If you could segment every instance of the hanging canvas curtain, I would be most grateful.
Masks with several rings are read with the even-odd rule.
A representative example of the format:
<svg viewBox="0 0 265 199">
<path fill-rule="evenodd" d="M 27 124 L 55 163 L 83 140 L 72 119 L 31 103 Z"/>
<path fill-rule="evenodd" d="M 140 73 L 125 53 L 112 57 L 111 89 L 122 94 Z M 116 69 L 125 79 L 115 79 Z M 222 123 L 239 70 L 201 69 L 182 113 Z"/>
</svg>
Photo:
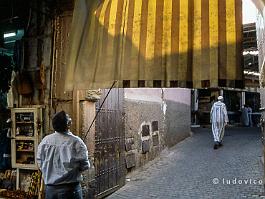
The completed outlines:
<svg viewBox="0 0 265 199">
<path fill-rule="evenodd" d="M 243 87 L 241 59 L 242 51 L 241 45 L 242 37 L 242 0 L 100 0 L 76 0 L 70 36 L 70 45 L 68 51 L 67 73 L 65 86 L 66 90 L 79 89 L 109 88 L 116 79 L 120 87 L 188 87 L 199 88 L 222 87 Z"/>
</svg>

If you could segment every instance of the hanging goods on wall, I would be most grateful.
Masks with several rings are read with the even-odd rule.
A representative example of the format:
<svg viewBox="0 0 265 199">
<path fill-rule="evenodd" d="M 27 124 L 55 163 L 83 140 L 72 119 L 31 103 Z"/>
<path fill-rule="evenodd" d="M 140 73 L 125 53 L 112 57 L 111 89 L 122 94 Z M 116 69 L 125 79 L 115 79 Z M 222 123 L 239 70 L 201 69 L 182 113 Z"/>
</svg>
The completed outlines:
<svg viewBox="0 0 265 199">
<path fill-rule="evenodd" d="M 23 72 L 18 73 L 17 81 L 18 85 L 18 93 L 22 95 L 29 95 L 33 93 L 33 87 L 30 77 L 26 72 L 22 71 Z"/>
<path fill-rule="evenodd" d="M 10 88 L 11 77 L 12 73 L 12 64 L 11 59 L 10 57 L 6 55 L 0 54 L 0 75 L 1 79 L 0 84 L 0 91 L 4 92 L 2 93 L 7 93 Z"/>
</svg>

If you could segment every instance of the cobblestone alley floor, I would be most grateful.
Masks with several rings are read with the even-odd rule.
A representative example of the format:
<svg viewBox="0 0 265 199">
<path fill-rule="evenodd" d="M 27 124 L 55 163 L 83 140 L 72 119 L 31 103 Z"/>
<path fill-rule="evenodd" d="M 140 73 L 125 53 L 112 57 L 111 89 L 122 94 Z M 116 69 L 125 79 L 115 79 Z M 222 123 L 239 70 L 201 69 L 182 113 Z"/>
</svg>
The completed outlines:
<svg viewBox="0 0 265 199">
<path fill-rule="evenodd" d="M 230 128 L 226 130 L 226 134 L 224 138 L 224 146 L 217 150 L 213 150 L 212 136 L 210 128 L 200 128 L 198 129 L 193 129 L 194 135 L 178 144 L 166 152 L 164 152 L 160 157 L 149 163 L 139 170 L 131 174 L 128 178 L 126 185 L 107 198 L 109 199 L 141 199 L 156 198 L 167 199 L 176 198 L 217 199 L 258 198 L 265 198 L 264 196 L 260 196 L 263 191 L 263 186 L 261 186 L 262 174 L 262 164 L 261 162 L 262 148 L 260 128 Z"/>
</svg>

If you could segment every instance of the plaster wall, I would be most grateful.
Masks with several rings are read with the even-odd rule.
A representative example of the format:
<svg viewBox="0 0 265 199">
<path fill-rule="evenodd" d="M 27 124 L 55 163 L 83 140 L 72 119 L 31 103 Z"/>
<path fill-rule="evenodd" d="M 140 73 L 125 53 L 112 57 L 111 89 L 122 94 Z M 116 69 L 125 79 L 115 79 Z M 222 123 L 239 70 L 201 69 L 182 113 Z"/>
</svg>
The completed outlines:
<svg viewBox="0 0 265 199">
<path fill-rule="evenodd" d="M 155 88 L 151 89 L 145 88 L 140 89 L 125 89 L 124 94 L 125 99 L 124 103 L 125 121 L 126 165 L 128 170 L 130 170 L 141 166 L 158 156 L 163 149 L 173 146 L 190 135 L 190 103 L 191 93 L 189 89 L 167 89 Z"/>
</svg>

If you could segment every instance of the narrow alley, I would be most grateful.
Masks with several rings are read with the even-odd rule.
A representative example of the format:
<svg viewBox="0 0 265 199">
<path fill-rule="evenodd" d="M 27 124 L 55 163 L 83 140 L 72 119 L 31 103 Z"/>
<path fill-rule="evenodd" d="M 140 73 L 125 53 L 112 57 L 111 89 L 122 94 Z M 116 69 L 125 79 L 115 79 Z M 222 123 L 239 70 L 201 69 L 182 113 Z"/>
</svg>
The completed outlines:
<svg viewBox="0 0 265 199">
<path fill-rule="evenodd" d="M 261 131 L 260 126 L 265 126 L 265 0 L 27 0 L 0 0 L 0 181 L 0 198 L 17 199 L 155 199 L 206 199 L 265 198 L 265 128 Z M 215 151 L 210 122 L 216 124 L 215 147 L 221 147 Z M 228 125 L 222 145 L 224 125 Z"/>
<path fill-rule="evenodd" d="M 132 198 L 136 199 L 157 198 L 165 199 L 174 198 L 200 198 L 204 199 L 241 198 L 265 198 L 264 196 L 259 196 L 263 193 L 262 178 L 262 164 L 261 160 L 262 152 L 261 134 L 259 128 L 227 128 L 224 140 L 224 146 L 214 151 L 211 132 L 209 128 L 192 129 L 194 134 L 166 152 L 157 159 L 144 166 L 143 168 L 127 177 L 126 185 L 115 193 L 108 197 L 108 199 L 115 199 Z"/>
</svg>

